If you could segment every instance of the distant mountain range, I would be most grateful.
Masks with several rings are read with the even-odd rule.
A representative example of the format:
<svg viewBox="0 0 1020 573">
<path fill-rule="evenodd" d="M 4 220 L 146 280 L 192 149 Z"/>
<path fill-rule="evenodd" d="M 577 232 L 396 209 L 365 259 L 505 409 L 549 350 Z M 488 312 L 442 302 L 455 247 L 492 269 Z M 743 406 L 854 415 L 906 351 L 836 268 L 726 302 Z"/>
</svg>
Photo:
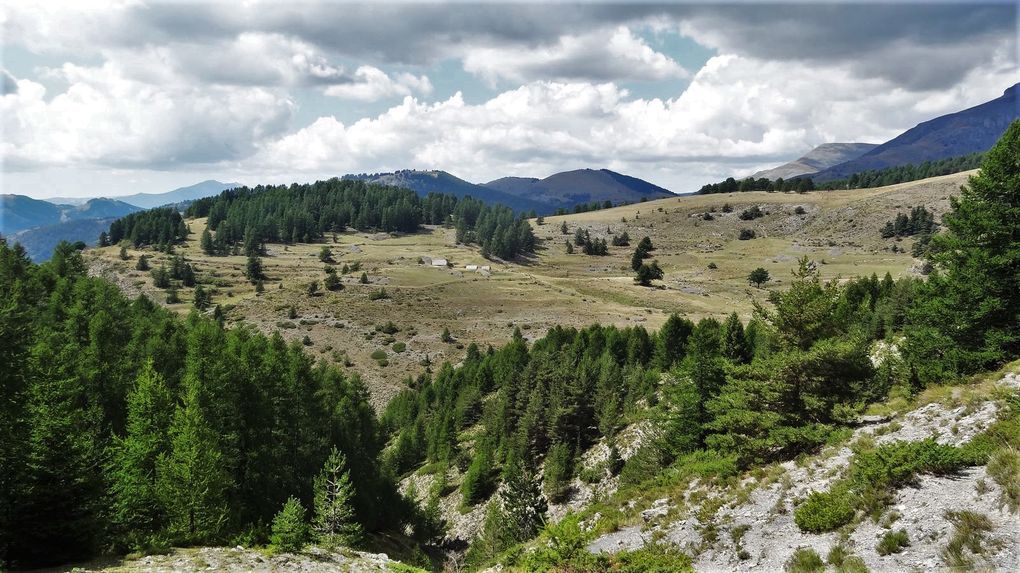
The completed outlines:
<svg viewBox="0 0 1020 573">
<path fill-rule="evenodd" d="M 1020 118 L 1017 96 L 1019 83 L 1007 89 L 999 98 L 962 111 L 942 116 L 919 124 L 893 139 L 876 147 L 856 158 L 816 172 L 810 177 L 820 182 L 846 178 L 856 173 L 961 156 L 990 149 L 1014 120 Z"/>
<path fill-rule="evenodd" d="M 571 210 L 577 204 L 610 201 L 615 204 L 637 202 L 643 199 L 655 199 L 674 195 L 667 190 L 642 180 L 603 169 L 581 169 L 554 174 L 544 179 L 521 177 L 506 177 L 483 184 L 475 184 L 456 177 L 444 171 L 428 171 L 406 170 L 391 173 L 346 175 L 344 179 L 357 179 L 372 183 L 408 188 L 423 196 L 431 192 L 446 193 L 461 197 L 469 195 L 485 202 L 502 204 L 523 212 L 534 211 L 539 214 L 549 214 L 560 208 Z"/>
<path fill-rule="evenodd" d="M 207 180 L 196 184 L 175 189 L 171 191 L 162 193 L 139 193 L 131 195 L 114 197 L 114 199 L 145 209 L 190 201 L 215 195 L 226 189 L 240 187 L 241 183 L 224 183 L 214 180 Z M 78 205 L 88 202 L 89 198 L 55 197 L 46 199 L 46 201 L 57 204 Z"/>
<path fill-rule="evenodd" d="M 756 172 L 751 177 L 756 179 L 765 178 L 770 180 L 783 179 L 817 172 L 857 158 L 878 146 L 877 144 L 865 143 L 826 143 L 816 147 L 805 155 L 793 161 L 771 169 Z"/>
<path fill-rule="evenodd" d="M 159 206 L 184 203 L 217 194 L 223 190 L 241 186 L 237 183 L 225 183 L 209 180 L 191 186 L 179 188 L 165 193 L 142 193 L 115 198 L 54 198 L 39 200 L 21 195 L 0 195 L 0 233 L 23 245 L 31 258 L 36 261 L 46 260 L 60 239 L 75 242 L 80 241 L 90 246 L 96 244 L 99 234 L 107 229 L 112 221 L 127 214 Z"/>
<path fill-rule="evenodd" d="M 1 195 L 0 200 L 0 233 L 11 234 L 27 229 L 44 226 L 52 226 L 67 222 L 91 219 L 100 219 L 117 218 L 143 209 L 118 200 L 101 198 L 91 199 L 80 205 L 61 205 L 20 195 Z"/>
</svg>

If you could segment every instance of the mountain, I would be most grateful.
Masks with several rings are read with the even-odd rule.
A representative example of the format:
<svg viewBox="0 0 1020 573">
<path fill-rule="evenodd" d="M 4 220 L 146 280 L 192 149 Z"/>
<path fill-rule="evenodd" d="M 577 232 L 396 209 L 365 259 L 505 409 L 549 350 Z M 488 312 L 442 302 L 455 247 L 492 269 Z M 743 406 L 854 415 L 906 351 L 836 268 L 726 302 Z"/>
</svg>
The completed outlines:
<svg viewBox="0 0 1020 573">
<path fill-rule="evenodd" d="M 610 201 L 615 204 L 636 202 L 674 196 L 670 191 L 640 179 L 614 172 L 607 169 L 578 169 L 554 174 L 544 179 L 513 177 L 506 177 L 486 183 L 485 187 L 532 200 L 551 206 L 569 208 L 581 203 L 601 202 Z"/>
<path fill-rule="evenodd" d="M 190 186 L 178 188 L 168 192 L 160 193 L 139 193 L 131 195 L 114 197 L 115 199 L 145 209 L 184 202 L 215 195 L 226 189 L 230 189 L 241 186 L 240 182 L 224 183 L 214 180 L 207 180 Z M 46 200 L 52 203 L 66 205 L 77 205 L 85 203 L 89 199 L 85 198 L 55 197 Z"/>
<path fill-rule="evenodd" d="M 83 205 L 61 205 L 20 195 L 1 195 L 0 200 L 0 233 L 11 234 L 31 228 L 56 225 L 63 222 L 105 218 L 117 218 L 141 210 L 139 207 L 118 200 L 101 198 L 88 200 Z"/>
<path fill-rule="evenodd" d="M 893 139 L 878 146 L 857 158 L 820 171 L 812 175 L 813 180 L 821 182 L 845 178 L 860 172 L 961 156 L 989 150 L 1012 122 L 1020 117 L 1017 94 L 1020 83 L 1009 88 L 998 98 L 962 111 L 942 116 L 919 124 Z"/>
<path fill-rule="evenodd" d="M 424 196 L 431 192 L 451 194 L 459 197 L 470 196 L 488 203 L 496 203 L 505 205 L 517 211 L 535 211 L 541 213 L 550 212 L 549 205 L 481 185 L 474 184 L 454 176 L 444 171 L 434 170 L 429 171 L 409 170 L 402 170 L 391 173 L 345 175 L 343 179 L 361 180 L 370 183 L 407 188 L 413 190 L 420 196 Z"/>
<path fill-rule="evenodd" d="M 97 244 L 100 233 L 108 230 L 111 223 L 116 220 L 116 216 L 109 218 L 101 218 L 74 220 L 20 231 L 11 235 L 11 241 L 19 243 L 24 247 L 31 260 L 41 262 L 49 259 L 56 245 L 62 240 L 73 242 L 80 241 L 91 247 Z"/>
<path fill-rule="evenodd" d="M 814 173 L 857 158 L 875 148 L 878 144 L 862 143 L 825 143 L 816 147 L 805 155 L 791 162 L 769 169 L 756 172 L 751 177 L 755 179 L 764 178 L 771 180 L 781 178 L 785 179 L 805 174 Z"/>
<path fill-rule="evenodd" d="M 132 195 L 117 197 L 117 199 L 145 209 L 194 200 L 219 194 L 223 190 L 241 187 L 240 183 L 233 182 L 225 183 L 214 180 L 207 180 L 190 186 L 178 188 L 168 192 L 160 193 L 140 193 Z"/>
</svg>

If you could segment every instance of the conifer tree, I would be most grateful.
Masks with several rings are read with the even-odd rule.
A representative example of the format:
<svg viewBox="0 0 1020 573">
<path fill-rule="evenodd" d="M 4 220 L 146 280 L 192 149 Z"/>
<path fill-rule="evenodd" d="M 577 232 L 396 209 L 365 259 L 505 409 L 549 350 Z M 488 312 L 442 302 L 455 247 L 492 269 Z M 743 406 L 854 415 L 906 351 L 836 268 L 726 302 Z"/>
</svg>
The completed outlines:
<svg viewBox="0 0 1020 573">
<path fill-rule="evenodd" d="M 723 356 L 732 361 L 739 363 L 744 363 L 750 361 L 750 356 L 743 325 L 735 311 L 727 319 L 722 328 L 721 337 L 721 352 Z"/>
<path fill-rule="evenodd" d="M 362 534 L 361 526 L 356 520 L 352 504 L 355 492 L 349 473 L 345 456 L 334 446 L 314 484 L 314 507 L 315 513 L 313 529 L 319 543 L 327 547 L 350 546 L 359 542 Z"/>
<path fill-rule="evenodd" d="M 143 366 L 138 376 L 135 387 L 128 396 L 127 426 L 125 437 L 116 439 L 112 447 L 108 468 L 112 498 L 111 518 L 129 545 L 137 547 L 146 541 L 146 536 L 157 532 L 162 526 L 165 513 L 156 494 L 156 466 L 159 456 L 169 450 L 168 432 L 173 405 L 173 398 L 161 375 L 155 372 L 151 358 Z"/>
<path fill-rule="evenodd" d="M 184 378 L 184 402 L 176 410 L 169 432 L 171 449 L 157 460 L 157 497 L 166 509 L 168 530 L 179 541 L 193 543 L 215 541 L 226 523 L 227 515 L 226 494 L 230 486 L 230 479 L 225 469 L 223 457 L 219 449 L 217 439 L 202 408 L 200 382 L 192 374 Z"/>
<path fill-rule="evenodd" d="M 200 241 L 200 249 L 207 255 L 213 255 L 217 253 L 213 242 L 212 235 L 208 226 L 203 231 Z"/>
<path fill-rule="evenodd" d="M 271 536 L 270 540 L 275 549 L 282 552 L 297 552 L 304 546 L 308 536 L 308 528 L 305 509 L 297 498 L 291 496 L 277 515 L 273 519 Z"/>
<path fill-rule="evenodd" d="M 960 373 L 968 373 L 1012 359 L 1020 353 L 1020 209 L 1020 121 L 1013 122 L 993 148 L 986 153 L 979 173 L 971 178 L 959 198 L 951 197 L 951 210 L 942 219 L 947 232 L 934 235 L 929 244 L 929 257 L 934 270 L 919 289 L 917 300 L 909 314 L 912 325 L 908 328 L 907 353 L 924 382 L 942 380 Z"/>
</svg>

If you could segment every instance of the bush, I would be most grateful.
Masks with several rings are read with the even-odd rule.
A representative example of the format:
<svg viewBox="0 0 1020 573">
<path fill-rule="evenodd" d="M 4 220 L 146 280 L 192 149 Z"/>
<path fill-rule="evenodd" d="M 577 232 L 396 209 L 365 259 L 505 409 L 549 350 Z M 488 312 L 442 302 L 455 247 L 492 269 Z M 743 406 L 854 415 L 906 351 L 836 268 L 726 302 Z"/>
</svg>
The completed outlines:
<svg viewBox="0 0 1020 573">
<path fill-rule="evenodd" d="M 856 505 L 854 497 L 844 486 L 828 492 L 814 492 L 802 503 L 796 509 L 794 515 L 796 524 L 802 531 L 816 533 L 831 531 L 848 523 L 853 519 L 856 513 Z"/>
<path fill-rule="evenodd" d="M 826 566 L 824 562 L 817 552 L 809 548 L 798 548 L 786 563 L 783 569 L 789 573 L 820 573 L 824 571 Z"/>
<path fill-rule="evenodd" d="M 371 358 L 375 360 L 381 360 L 387 358 L 386 352 L 382 349 L 377 349 L 371 354 Z"/>
<path fill-rule="evenodd" d="M 406 349 L 406 344 L 403 342 L 397 342 L 392 345 L 392 349 L 394 352 L 401 353 L 405 351 Z"/>
<path fill-rule="evenodd" d="M 620 473 L 620 479 L 621 485 L 635 485 L 648 480 L 658 475 L 664 467 L 662 456 L 659 448 L 653 445 L 643 445 L 631 457 L 626 460 Z"/>
<path fill-rule="evenodd" d="M 738 240 L 751 240 L 756 238 L 756 232 L 751 229 L 741 229 L 739 233 Z"/>
<path fill-rule="evenodd" d="M 876 547 L 877 554 L 884 556 L 901 552 L 906 547 L 910 545 L 908 533 L 901 528 L 900 530 L 886 532 L 881 539 Z"/>
<path fill-rule="evenodd" d="M 299 551 L 305 544 L 308 534 L 308 527 L 305 520 L 305 510 L 299 501 L 294 497 L 290 497 L 281 510 L 274 518 L 272 526 L 271 542 L 275 549 L 282 552 L 292 552 Z"/>
<path fill-rule="evenodd" d="M 988 462 L 987 471 L 990 476 L 1002 489 L 1000 501 L 1003 505 L 1007 506 L 1011 512 L 1016 513 L 1020 508 L 1020 451 L 1013 447 L 1009 446 L 996 450 L 991 456 Z"/>
<path fill-rule="evenodd" d="M 794 213 L 797 215 L 802 215 L 806 214 L 806 210 L 801 206 L 797 206 L 795 209 Z"/>
<path fill-rule="evenodd" d="M 388 294 L 384 288 L 382 288 L 378 291 L 372 292 L 368 294 L 368 299 L 372 301 L 390 298 Z"/>
</svg>

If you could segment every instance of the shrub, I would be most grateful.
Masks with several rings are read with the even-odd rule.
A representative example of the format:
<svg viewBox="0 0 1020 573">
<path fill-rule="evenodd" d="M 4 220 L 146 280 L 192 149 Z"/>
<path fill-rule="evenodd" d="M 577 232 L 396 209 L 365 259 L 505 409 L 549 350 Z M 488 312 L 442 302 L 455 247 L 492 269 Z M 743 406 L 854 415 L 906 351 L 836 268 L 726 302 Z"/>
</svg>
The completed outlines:
<svg viewBox="0 0 1020 573">
<path fill-rule="evenodd" d="M 741 229 L 738 238 L 740 240 L 751 240 L 756 238 L 756 232 L 751 229 Z"/>
<path fill-rule="evenodd" d="M 390 298 L 388 294 L 384 288 L 382 288 L 378 291 L 372 292 L 368 294 L 368 299 L 372 301 L 386 299 Z"/>
<path fill-rule="evenodd" d="M 1000 501 L 1003 505 L 1007 506 L 1011 512 L 1016 513 L 1020 508 L 1020 451 L 1013 447 L 1009 446 L 996 450 L 991 456 L 988 462 L 987 471 L 992 478 L 1002 489 Z"/>
<path fill-rule="evenodd" d="M 786 563 L 783 569 L 789 573 L 822 573 L 825 569 L 825 563 L 815 550 L 808 548 L 798 548 Z"/>
<path fill-rule="evenodd" d="M 406 349 L 406 344 L 403 342 L 397 342 L 392 345 L 392 349 L 394 352 L 401 353 L 405 351 Z"/>
<path fill-rule="evenodd" d="M 806 214 L 806 210 L 801 206 L 797 206 L 795 209 L 794 213 L 797 215 L 801 215 Z"/>
<path fill-rule="evenodd" d="M 954 527 L 954 533 L 941 555 L 944 562 L 950 567 L 958 569 L 969 569 L 973 563 L 965 550 L 975 555 L 983 554 L 988 540 L 987 535 L 995 528 L 990 519 L 985 515 L 969 511 L 948 511 L 943 515 Z"/>
<path fill-rule="evenodd" d="M 841 564 L 836 567 L 836 573 L 869 573 L 869 571 L 866 564 L 862 558 L 856 555 L 852 555 L 845 558 Z"/>
<path fill-rule="evenodd" d="M 371 354 L 371 358 L 375 360 L 381 360 L 387 358 L 387 355 L 385 351 L 381 349 L 377 349 Z"/>
<path fill-rule="evenodd" d="M 885 533 L 877 545 L 876 550 L 880 556 L 884 556 L 901 552 L 905 547 L 909 546 L 909 537 L 906 530 L 901 529 L 896 531 L 890 531 Z"/>
<path fill-rule="evenodd" d="M 746 209 L 739 214 L 739 219 L 748 221 L 756 219 L 765 215 L 758 206 L 753 206 L 747 209 Z"/>
<path fill-rule="evenodd" d="M 662 456 L 658 447 L 651 445 L 643 445 L 631 457 L 627 459 L 620 473 L 620 479 L 621 485 L 635 485 L 652 478 L 659 474 L 664 466 Z"/>
<path fill-rule="evenodd" d="M 828 492 L 814 492 L 802 503 L 796 509 L 794 515 L 796 524 L 803 532 L 819 533 L 833 530 L 850 522 L 856 514 L 856 504 L 852 494 L 844 486 Z"/>
<path fill-rule="evenodd" d="M 271 542 L 276 550 L 284 552 L 293 552 L 298 551 L 303 547 L 308 535 L 308 527 L 305 520 L 305 509 L 295 497 L 290 497 L 278 514 L 273 518 Z"/>
<path fill-rule="evenodd" d="M 710 262 L 707 267 L 707 268 L 711 270 L 715 270 L 718 269 L 718 265 L 714 262 Z"/>
</svg>

